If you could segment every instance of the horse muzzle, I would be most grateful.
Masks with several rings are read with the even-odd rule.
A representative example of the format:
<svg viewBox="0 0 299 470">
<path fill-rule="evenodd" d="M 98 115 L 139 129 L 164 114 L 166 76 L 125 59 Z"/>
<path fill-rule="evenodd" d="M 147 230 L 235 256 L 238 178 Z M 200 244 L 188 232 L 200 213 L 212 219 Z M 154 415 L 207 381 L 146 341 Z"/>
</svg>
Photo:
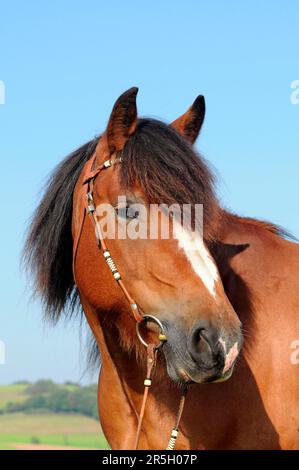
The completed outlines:
<svg viewBox="0 0 299 470">
<path fill-rule="evenodd" d="M 190 334 L 186 334 L 181 330 L 167 328 L 167 343 L 163 346 L 163 350 L 166 360 L 168 374 L 174 382 L 185 383 L 199 383 L 220 382 L 228 380 L 231 376 L 241 348 L 243 341 L 241 330 L 229 332 L 229 334 L 219 333 L 218 329 L 210 325 L 206 322 L 200 321 L 192 330 Z"/>
</svg>

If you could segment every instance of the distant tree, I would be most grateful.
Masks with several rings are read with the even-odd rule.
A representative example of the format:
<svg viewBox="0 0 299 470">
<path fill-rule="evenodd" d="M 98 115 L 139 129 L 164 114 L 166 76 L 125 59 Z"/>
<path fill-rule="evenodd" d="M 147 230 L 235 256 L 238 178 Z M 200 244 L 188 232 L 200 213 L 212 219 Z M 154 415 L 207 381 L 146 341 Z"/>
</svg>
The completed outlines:
<svg viewBox="0 0 299 470">
<path fill-rule="evenodd" d="M 26 388 L 25 393 L 32 395 L 36 394 L 47 393 L 52 392 L 58 388 L 58 385 L 56 384 L 51 380 L 40 380 Z"/>
<path fill-rule="evenodd" d="M 75 382 L 69 381 L 65 381 L 64 384 L 65 385 L 67 386 L 80 387 L 80 384 L 79 384 Z"/>
<path fill-rule="evenodd" d="M 97 404 L 97 386 L 93 387 L 89 386 L 90 387 L 85 387 L 79 390 L 74 391 L 72 395 L 73 404 L 75 411 L 94 418 L 97 419 L 98 415 Z"/>
<path fill-rule="evenodd" d="M 42 395 L 36 395 L 29 398 L 24 402 L 25 408 L 26 409 L 32 410 L 35 409 L 42 409 L 47 408 L 47 402 L 46 397 L 45 397 Z"/>
<path fill-rule="evenodd" d="M 54 391 L 46 397 L 46 408 L 54 412 L 66 412 L 73 411 L 70 406 L 70 398 L 71 392 L 65 389 L 61 389 L 60 391 L 59 389 Z"/>
</svg>

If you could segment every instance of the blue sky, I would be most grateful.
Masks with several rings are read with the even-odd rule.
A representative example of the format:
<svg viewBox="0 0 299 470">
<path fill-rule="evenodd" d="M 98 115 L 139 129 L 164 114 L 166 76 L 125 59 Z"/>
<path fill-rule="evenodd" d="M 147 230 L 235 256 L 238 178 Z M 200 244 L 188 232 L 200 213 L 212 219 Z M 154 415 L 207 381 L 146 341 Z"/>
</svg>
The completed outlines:
<svg viewBox="0 0 299 470">
<path fill-rule="evenodd" d="M 124 1 L 23 1 L 3 0 L 1 4 L 0 51 L 0 78 L 5 84 L 6 102 L 0 106 L 1 212 L 0 248 L 1 252 L 0 340 L 6 344 L 6 365 L 0 365 L 0 384 L 24 378 L 33 380 L 44 376 L 63 381 L 68 379 L 88 381 L 93 377 L 83 374 L 85 365 L 83 347 L 79 344 L 84 329 L 77 323 L 63 324 L 53 329 L 42 323 L 40 303 L 29 303 L 30 292 L 24 275 L 20 274 L 19 258 L 27 222 L 40 197 L 46 175 L 70 151 L 103 130 L 113 104 L 120 93 L 132 86 L 139 86 L 138 105 L 140 114 L 171 121 L 186 110 L 198 94 L 205 94 L 207 107 L 206 121 L 197 146 L 219 173 L 219 195 L 225 206 L 240 214 L 268 219 L 285 226 L 299 237 L 298 199 L 299 145 L 298 135 L 299 105 L 291 104 L 291 82 L 299 79 L 298 40 L 299 4 L 297 0 L 279 1 L 229 1 L 170 0 L 146 2 L 132 0 Z"/>
</svg>

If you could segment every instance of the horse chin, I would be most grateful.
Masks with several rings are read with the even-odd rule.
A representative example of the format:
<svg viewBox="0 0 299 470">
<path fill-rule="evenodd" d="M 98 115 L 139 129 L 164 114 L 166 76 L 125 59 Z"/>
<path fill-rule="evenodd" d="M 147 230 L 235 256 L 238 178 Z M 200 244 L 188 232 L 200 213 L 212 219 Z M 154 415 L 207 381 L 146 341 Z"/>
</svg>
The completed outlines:
<svg viewBox="0 0 299 470">
<path fill-rule="evenodd" d="M 217 378 L 219 379 L 213 380 L 212 379 L 211 383 L 219 383 L 224 382 L 230 379 L 233 373 L 234 367 L 233 365 L 231 368 L 231 369 L 224 374 L 222 375 L 224 376 Z"/>
<path fill-rule="evenodd" d="M 217 373 L 210 375 L 205 374 L 198 372 L 192 373 L 182 368 L 176 369 L 172 367 L 168 369 L 168 374 L 170 378 L 173 382 L 187 385 L 196 384 L 219 383 L 224 382 L 231 378 L 234 368 L 234 364 L 227 372 L 223 373 Z"/>
</svg>

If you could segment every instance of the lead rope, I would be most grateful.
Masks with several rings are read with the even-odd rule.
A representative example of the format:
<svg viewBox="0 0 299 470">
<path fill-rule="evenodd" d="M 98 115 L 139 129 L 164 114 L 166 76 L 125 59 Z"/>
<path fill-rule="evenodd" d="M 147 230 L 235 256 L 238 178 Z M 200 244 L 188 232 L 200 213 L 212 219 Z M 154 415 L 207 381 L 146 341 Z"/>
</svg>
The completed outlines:
<svg viewBox="0 0 299 470">
<path fill-rule="evenodd" d="M 147 348 L 147 369 L 146 378 L 144 381 L 144 390 L 141 408 L 139 415 L 137 429 L 135 437 L 134 446 L 134 450 L 137 450 L 140 437 L 141 430 L 145 411 L 145 408 L 148 396 L 149 389 L 152 382 L 151 377 L 152 371 L 154 367 L 156 362 L 157 353 L 157 349 L 154 344 L 149 344 Z"/>
<path fill-rule="evenodd" d="M 175 424 L 172 430 L 168 445 L 166 449 L 167 450 L 174 450 L 176 442 L 178 435 L 178 428 L 180 423 L 184 408 L 187 392 L 187 386 L 184 386 L 181 397 L 179 405 L 179 407 L 176 419 Z"/>
<path fill-rule="evenodd" d="M 94 180 L 101 171 L 108 168 L 113 165 L 121 162 L 121 158 L 113 161 L 111 159 L 106 161 L 99 167 L 93 170 L 93 166 L 96 156 L 93 156 L 90 167 L 82 184 L 87 184 L 86 199 L 86 212 L 90 215 L 95 231 L 98 248 L 102 251 L 104 258 L 116 281 L 119 285 L 130 305 L 134 317 L 138 325 L 142 323 L 146 318 L 154 319 L 159 326 L 161 331 L 159 335 L 160 345 L 146 344 L 142 339 L 139 333 L 138 336 L 142 343 L 146 345 L 147 349 L 147 369 L 146 378 L 143 383 L 145 387 L 138 422 L 134 445 L 134 450 L 137 450 L 141 432 L 149 389 L 152 382 L 151 375 L 156 362 L 157 354 L 159 348 L 167 339 L 160 321 L 155 317 L 148 315 L 142 315 L 139 310 L 138 306 L 127 290 L 122 280 L 115 263 L 112 258 L 107 248 L 101 228 L 95 217 L 96 210 L 93 198 Z M 166 450 L 174 450 L 178 434 L 178 429 L 184 407 L 187 390 L 184 386 L 175 423 L 172 430 L 170 439 Z M 76 255 L 84 221 L 84 215 L 81 224 L 79 235 L 75 245 L 73 261 L 73 270 L 75 278 L 75 263 Z"/>
<path fill-rule="evenodd" d="M 152 383 L 151 376 L 154 367 L 156 363 L 156 359 L 158 350 L 156 346 L 150 343 L 147 348 L 147 371 L 146 378 L 144 381 L 144 385 L 145 387 L 142 402 L 141 408 L 138 420 L 138 424 L 134 444 L 134 450 L 137 450 L 141 432 L 145 411 L 146 404 L 148 396 L 149 389 Z M 184 386 L 182 392 L 174 427 L 173 427 L 169 441 L 166 450 L 174 450 L 179 432 L 178 428 L 180 423 L 184 408 L 187 391 L 187 386 Z"/>
</svg>

